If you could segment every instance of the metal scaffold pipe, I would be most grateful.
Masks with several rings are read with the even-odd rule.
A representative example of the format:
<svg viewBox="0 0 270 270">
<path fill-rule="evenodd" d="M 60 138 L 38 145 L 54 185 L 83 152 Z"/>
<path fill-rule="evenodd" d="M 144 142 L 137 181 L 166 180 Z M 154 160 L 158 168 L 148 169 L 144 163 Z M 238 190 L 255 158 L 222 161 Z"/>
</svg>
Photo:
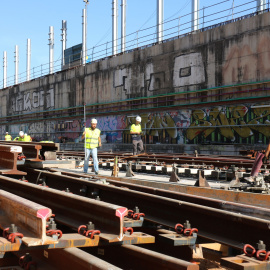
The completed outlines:
<svg viewBox="0 0 270 270">
<path fill-rule="evenodd" d="M 65 64 L 65 57 L 64 53 L 66 49 L 67 33 L 67 24 L 66 20 L 62 20 L 62 32 L 61 36 L 62 36 L 61 42 L 62 40 L 62 60 L 61 62 L 62 66 L 62 70 Z"/>
<path fill-rule="evenodd" d="M 124 52 L 125 51 L 126 41 L 126 0 L 122 0 L 121 9 L 121 52 Z"/>
<path fill-rule="evenodd" d="M 112 53 L 113 55 L 117 54 L 118 50 L 117 48 L 118 46 L 117 38 L 118 38 L 118 5 L 118 0 L 113 0 L 112 3 Z"/>
<path fill-rule="evenodd" d="M 31 40 L 29 39 L 27 39 L 27 64 L 26 68 L 27 72 L 27 81 L 31 80 L 30 79 L 31 73 L 30 71 L 31 67 Z"/>
<path fill-rule="evenodd" d="M 49 28 L 50 33 L 49 31 L 49 72 L 51 75 L 54 71 L 54 28 L 55 27 L 51 26 Z"/>
<path fill-rule="evenodd" d="M 14 84 L 18 84 L 18 77 L 19 61 L 19 50 L 18 45 L 15 45 L 14 59 L 15 67 L 14 83 Z"/>
<path fill-rule="evenodd" d="M 3 88 L 6 88 L 7 86 L 7 53 L 8 52 L 4 51 L 3 56 Z"/>
<path fill-rule="evenodd" d="M 199 26 L 199 0 L 192 0 L 192 22 L 191 31 L 195 31 L 198 30 Z"/>
<path fill-rule="evenodd" d="M 157 36 L 157 42 L 161 42 L 163 39 L 163 31 L 164 15 L 164 0 L 157 0 L 157 30 L 156 28 Z"/>
</svg>

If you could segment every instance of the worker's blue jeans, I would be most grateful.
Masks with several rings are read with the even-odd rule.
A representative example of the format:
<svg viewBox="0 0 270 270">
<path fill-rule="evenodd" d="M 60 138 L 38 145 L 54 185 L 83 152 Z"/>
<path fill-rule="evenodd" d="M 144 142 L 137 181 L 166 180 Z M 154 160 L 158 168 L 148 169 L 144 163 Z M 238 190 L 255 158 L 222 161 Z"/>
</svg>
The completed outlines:
<svg viewBox="0 0 270 270">
<path fill-rule="evenodd" d="M 89 149 L 87 148 L 85 149 L 86 153 L 86 159 L 84 161 L 84 173 L 87 173 L 88 172 L 89 162 L 90 155 L 92 154 L 93 161 L 94 167 L 95 172 L 97 173 L 99 170 L 97 154 L 97 148 Z"/>
</svg>

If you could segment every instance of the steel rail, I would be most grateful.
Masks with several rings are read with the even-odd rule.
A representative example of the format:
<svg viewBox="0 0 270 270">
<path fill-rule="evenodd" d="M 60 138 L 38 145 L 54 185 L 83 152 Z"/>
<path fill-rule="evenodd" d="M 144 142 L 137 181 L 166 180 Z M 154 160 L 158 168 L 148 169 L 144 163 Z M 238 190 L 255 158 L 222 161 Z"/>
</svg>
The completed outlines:
<svg viewBox="0 0 270 270">
<path fill-rule="evenodd" d="M 70 270 L 78 269 L 83 270 L 109 270 L 120 270 L 120 268 L 111 264 L 88 253 L 77 248 L 67 248 L 69 249 L 47 250 L 32 250 L 28 253 L 31 257 L 31 262 L 37 265 L 35 269 L 44 270 L 57 270 L 61 269 Z M 14 252 L 13 261 L 17 263 L 10 264 L 8 265 L 13 266 L 18 263 L 19 259 L 21 264 L 24 262 L 24 258 L 27 253 L 19 251 L 21 252 Z M 26 269 L 33 269 L 31 268 L 23 268 Z M 26 263 L 27 261 L 26 257 L 25 259 Z"/>
<path fill-rule="evenodd" d="M 192 195 L 220 200 L 228 202 L 233 202 L 256 207 L 260 207 L 268 209 L 270 208 L 270 197 L 268 194 L 252 193 L 219 189 L 212 189 L 201 187 L 190 186 L 172 183 L 169 182 L 151 181 L 139 179 L 127 177 L 98 176 L 97 174 L 94 178 L 98 179 L 105 178 L 109 181 L 116 181 L 115 185 L 120 185 L 128 187 L 128 184 L 134 184 L 136 188 L 136 186 L 141 186 L 153 188 L 154 192 L 157 189 L 172 191 L 179 193 L 187 194 Z M 51 172 L 58 172 L 64 175 L 87 177 L 84 173 L 76 173 L 60 170 L 62 169 L 57 169 L 53 168 L 55 169 L 50 169 Z M 92 177 L 94 176 L 89 175 L 88 177 Z M 137 188 L 140 190 L 140 187 Z"/>
<path fill-rule="evenodd" d="M 55 156 L 56 156 L 56 152 L 59 148 L 59 144 L 53 143 L 48 143 L 32 142 L 28 142 L 10 141 L 6 141 L 0 140 L 0 146 L 1 144 L 14 145 L 21 146 L 23 150 L 23 154 L 25 155 L 27 159 L 29 159 L 33 161 L 41 161 L 40 156 L 40 154 L 43 160 L 44 160 L 46 155 L 46 152 L 55 152 Z"/>
<path fill-rule="evenodd" d="M 50 185 L 54 188 L 61 189 L 69 188 L 71 192 L 91 197 L 97 193 L 101 200 L 115 204 L 122 204 L 132 210 L 137 205 L 142 213 L 146 214 L 146 220 L 173 228 L 178 222 L 183 223 L 188 219 L 194 227 L 198 227 L 200 236 L 209 239 L 240 249 L 243 248 L 243 243 L 249 242 L 254 245 L 261 239 L 270 244 L 270 237 L 269 220 L 265 219 L 257 218 L 238 213 L 234 213 L 229 211 L 201 205 L 180 200 L 168 198 L 138 191 L 128 189 L 94 182 L 81 179 L 77 177 L 63 176 L 43 171 L 42 176 L 46 178 L 46 184 Z M 31 177 L 35 177 L 34 173 L 31 173 Z M 83 194 L 79 191 L 83 189 Z"/>
<path fill-rule="evenodd" d="M 131 245 L 129 246 L 119 246 L 115 247 L 105 246 L 97 250 L 96 248 L 85 248 L 86 251 L 100 258 L 104 258 L 107 261 L 124 269 L 134 269 L 147 270 L 151 269 L 182 270 L 199 270 L 199 265 L 194 264 L 179 258 L 154 251 L 138 246 Z M 183 256 L 183 252 L 178 252 L 178 256 Z M 173 247 L 172 250 L 177 250 L 177 248 Z"/>
<path fill-rule="evenodd" d="M 221 197 L 215 199 L 201 196 L 197 195 L 193 195 L 181 192 L 177 192 L 173 190 L 165 190 L 161 188 L 155 187 L 149 187 L 136 184 L 127 183 L 113 177 L 108 177 L 94 176 L 92 181 L 96 181 L 99 179 L 106 179 L 107 182 L 115 186 L 129 188 L 129 189 L 151 194 L 173 199 L 181 200 L 215 208 L 248 215 L 255 217 L 269 219 L 270 221 L 270 195 L 262 195 L 260 198 L 261 200 L 266 199 L 267 201 L 265 208 L 246 204 L 227 201 Z M 59 170 L 50 170 L 53 171 L 57 171 L 64 175 L 78 178 L 78 173 L 66 172 Z M 169 184 L 171 189 L 177 188 L 177 186 Z M 252 193 L 247 195 L 250 199 L 254 193 Z M 85 177 L 85 174 L 79 174 L 81 177 Z M 215 190 L 214 192 L 219 192 L 219 190 Z M 234 193 L 236 192 L 230 191 Z M 31 172 L 31 170 L 28 171 Z"/>
<path fill-rule="evenodd" d="M 200 155 L 197 157 L 190 155 L 173 155 L 175 156 L 153 154 L 149 155 L 141 154 L 136 156 L 130 155 L 107 154 L 99 153 L 99 158 L 113 158 L 118 155 L 121 161 L 129 161 L 152 162 L 156 162 L 170 164 L 200 164 L 213 165 L 219 167 L 230 166 L 235 165 L 233 166 L 238 166 L 248 168 L 252 167 L 254 160 L 247 158 L 241 158 L 243 157 L 235 158 L 226 158 L 221 156 L 219 157 L 210 157 L 206 155 Z M 81 153 L 71 153 L 70 156 L 84 157 Z M 58 152 L 58 157 L 64 156 Z M 65 154 L 68 155 L 70 154 Z"/>
<path fill-rule="evenodd" d="M 119 241 L 123 239 L 123 218 L 127 211 L 126 207 L 123 207 L 91 199 L 45 187 L 40 186 L 12 179 L 7 177 L 1 176 L 0 179 L 0 186 L 2 189 L 32 201 L 46 206 L 52 209 L 53 213 L 57 216 L 57 220 L 62 223 L 68 225 L 76 230 L 81 225 L 86 224 L 90 221 L 94 223 L 96 227 L 96 229 L 101 231 L 103 236 L 111 241 Z"/>
<path fill-rule="evenodd" d="M 247 161 L 252 162 L 253 160 L 251 157 L 247 156 L 242 156 L 220 155 L 212 155 L 198 154 L 197 157 L 193 154 L 173 154 L 175 155 L 160 153 L 153 153 L 145 154 L 143 153 L 136 156 L 134 156 L 130 153 L 122 152 L 116 152 L 112 153 L 104 152 L 99 152 L 99 157 L 105 158 L 113 158 L 117 156 L 121 158 L 149 158 L 166 159 L 170 159 L 174 160 L 178 158 L 183 159 L 188 159 L 201 158 L 211 160 L 220 160 L 229 161 L 233 159 L 235 161 Z M 83 152 L 77 151 L 58 151 L 57 154 L 59 156 L 73 156 L 84 157 Z"/>
<path fill-rule="evenodd" d="M 22 152 L 22 147 L 18 146 L 4 145 L 0 145 L 0 174 L 7 175 L 25 175 L 25 173 L 17 169 L 17 160 L 18 154 Z"/>
</svg>

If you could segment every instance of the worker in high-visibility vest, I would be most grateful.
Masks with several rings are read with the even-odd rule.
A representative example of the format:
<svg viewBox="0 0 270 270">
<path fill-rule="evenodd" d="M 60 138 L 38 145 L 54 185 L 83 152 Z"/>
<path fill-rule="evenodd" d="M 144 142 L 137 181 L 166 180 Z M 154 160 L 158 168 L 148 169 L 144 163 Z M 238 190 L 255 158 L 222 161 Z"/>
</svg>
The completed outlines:
<svg viewBox="0 0 270 270">
<path fill-rule="evenodd" d="M 25 137 L 24 139 L 25 135 L 23 131 L 20 131 L 19 134 L 19 139 L 18 137 L 17 141 L 25 141 Z"/>
<path fill-rule="evenodd" d="M 31 142 L 32 140 L 31 136 L 26 133 L 24 135 L 24 141 L 27 142 Z"/>
<path fill-rule="evenodd" d="M 88 173 L 89 161 L 90 156 L 92 153 L 93 162 L 95 173 L 97 176 L 99 174 L 99 170 L 97 154 L 97 148 L 102 146 L 101 145 L 101 140 L 100 135 L 101 131 L 97 128 L 97 120 L 92 118 L 91 122 L 91 126 L 90 128 L 86 128 L 84 132 L 83 131 L 82 139 L 86 138 L 85 139 L 85 149 L 86 153 L 84 163 L 84 173 Z"/>
<path fill-rule="evenodd" d="M 138 116 L 136 118 L 136 124 L 132 124 L 130 129 L 130 133 L 132 137 L 133 151 L 133 155 L 141 154 L 140 153 L 142 150 L 143 152 L 143 142 L 141 136 L 143 133 L 141 127 L 141 118 L 142 117 Z"/>
<path fill-rule="evenodd" d="M 5 139 L 7 141 L 12 141 L 12 136 L 8 134 L 10 133 L 6 132 Z"/>
</svg>

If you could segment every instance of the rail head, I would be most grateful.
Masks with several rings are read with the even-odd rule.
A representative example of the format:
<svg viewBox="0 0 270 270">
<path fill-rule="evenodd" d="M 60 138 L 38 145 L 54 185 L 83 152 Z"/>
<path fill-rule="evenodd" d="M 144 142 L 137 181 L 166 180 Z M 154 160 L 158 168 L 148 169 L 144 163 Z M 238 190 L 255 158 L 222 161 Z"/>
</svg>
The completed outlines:
<svg viewBox="0 0 270 270">
<path fill-rule="evenodd" d="M 22 147 L 17 145 L 6 145 L 0 144 L 0 152 L 5 152 L 18 153 L 22 153 Z"/>
<path fill-rule="evenodd" d="M 47 218 L 51 217 L 52 213 L 51 209 L 28 200 L 3 190 L 0 190 L 0 225 L 1 229 L 9 228 L 14 223 L 18 228 L 19 232 L 23 234 L 22 242 L 28 246 L 45 245 L 50 244 L 56 242 L 50 237 L 46 236 L 46 222 Z"/>
<path fill-rule="evenodd" d="M 125 207 L 88 198 L 41 186 L 8 178 L 9 177 L 0 176 L 0 184 L 7 192 L 12 192 L 19 196 L 27 196 L 28 199 L 37 203 L 45 205 L 51 208 L 56 216 L 56 221 L 68 225 L 73 228 L 77 228 L 81 225 L 87 224 L 90 221 L 94 223 L 96 228 L 101 231 L 100 237 L 105 236 L 103 237 L 111 242 L 117 242 L 123 239 L 124 216 L 128 214 L 128 209 Z"/>
</svg>

